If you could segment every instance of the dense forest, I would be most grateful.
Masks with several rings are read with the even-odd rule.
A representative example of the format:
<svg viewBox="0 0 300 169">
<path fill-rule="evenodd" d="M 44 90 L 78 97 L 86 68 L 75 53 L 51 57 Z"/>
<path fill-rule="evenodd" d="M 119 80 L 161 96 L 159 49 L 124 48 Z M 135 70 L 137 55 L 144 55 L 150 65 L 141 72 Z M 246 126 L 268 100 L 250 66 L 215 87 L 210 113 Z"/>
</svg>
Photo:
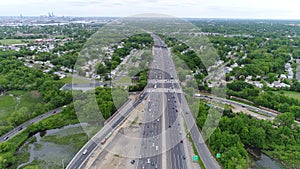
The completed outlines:
<svg viewBox="0 0 300 169">
<path fill-rule="evenodd" d="M 0 59 L 0 75 L 1 77 L 0 82 L 0 86 L 3 91 L 19 90 L 26 91 L 37 91 L 42 98 L 43 107 L 41 104 L 36 104 L 32 110 L 35 111 L 30 111 L 24 108 L 17 110 L 11 114 L 5 124 L 1 124 L 1 126 L 6 126 L 5 128 L 1 128 L 1 134 L 12 128 L 17 126 L 22 123 L 49 110 L 62 106 L 71 102 L 72 98 L 71 92 L 67 92 L 59 90 L 63 85 L 62 82 L 54 80 L 52 76 L 44 73 L 42 71 L 26 67 L 20 60 L 16 60 L 15 56 L 4 56 L 2 55 Z"/>
<path fill-rule="evenodd" d="M 266 153 L 276 159 L 282 160 L 282 162 L 292 168 L 300 168 L 299 158 L 300 156 L 299 150 L 300 146 L 300 128 L 294 124 L 294 119 L 292 113 L 286 113 L 278 116 L 273 123 L 269 121 L 259 120 L 247 115 L 241 113 L 233 114 L 230 108 L 226 108 L 223 112 L 223 116 L 216 130 L 207 141 L 214 153 L 221 153 L 222 155 L 221 161 L 225 168 L 232 169 L 241 168 L 247 168 L 249 161 L 249 156 L 247 152 L 247 148 L 254 149 L 258 149 Z M 203 126 L 208 114 L 209 107 L 203 103 L 200 103 L 199 111 L 197 119 L 197 125 L 201 128 Z"/>
</svg>

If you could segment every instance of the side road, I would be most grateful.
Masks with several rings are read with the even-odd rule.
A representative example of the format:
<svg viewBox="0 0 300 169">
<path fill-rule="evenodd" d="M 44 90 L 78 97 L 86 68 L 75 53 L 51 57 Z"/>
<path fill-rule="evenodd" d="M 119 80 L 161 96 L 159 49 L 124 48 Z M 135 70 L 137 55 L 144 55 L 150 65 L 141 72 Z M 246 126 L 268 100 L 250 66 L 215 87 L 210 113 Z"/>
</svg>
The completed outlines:
<svg viewBox="0 0 300 169">
<path fill-rule="evenodd" d="M 18 134 L 24 129 L 28 126 L 32 124 L 36 123 L 54 114 L 56 114 L 62 112 L 62 107 L 60 107 L 55 109 L 54 109 L 47 112 L 32 119 L 31 119 L 16 127 L 7 133 L 5 134 L 1 137 L 0 138 L 0 143 L 3 142 L 4 142 L 10 139 Z"/>
</svg>

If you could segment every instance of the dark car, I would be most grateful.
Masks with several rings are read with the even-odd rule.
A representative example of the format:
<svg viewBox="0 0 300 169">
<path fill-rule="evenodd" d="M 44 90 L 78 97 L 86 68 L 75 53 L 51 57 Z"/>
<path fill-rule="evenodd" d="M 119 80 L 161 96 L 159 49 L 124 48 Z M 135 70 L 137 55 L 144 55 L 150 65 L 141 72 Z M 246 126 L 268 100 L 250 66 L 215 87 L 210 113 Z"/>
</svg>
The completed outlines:
<svg viewBox="0 0 300 169">
<path fill-rule="evenodd" d="M 182 156 L 184 160 L 186 159 L 185 155 Z"/>
<path fill-rule="evenodd" d="M 135 162 L 135 160 L 133 160 L 129 163 L 134 164 Z"/>
<path fill-rule="evenodd" d="M 53 111 L 52 114 L 55 114 L 56 112 L 57 111 Z"/>
<path fill-rule="evenodd" d="M 21 131 L 23 128 L 24 127 L 21 127 L 17 130 Z"/>
</svg>

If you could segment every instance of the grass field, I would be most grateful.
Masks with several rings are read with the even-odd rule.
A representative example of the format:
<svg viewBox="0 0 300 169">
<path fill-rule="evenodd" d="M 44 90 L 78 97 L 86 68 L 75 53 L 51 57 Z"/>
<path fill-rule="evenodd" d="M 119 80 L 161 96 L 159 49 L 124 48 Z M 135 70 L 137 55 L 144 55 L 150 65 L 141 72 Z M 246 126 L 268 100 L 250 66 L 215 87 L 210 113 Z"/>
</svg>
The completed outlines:
<svg viewBox="0 0 300 169">
<path fill-rule="evenodd" d="M 1 39 L 0 42 L 0 44 L 10 45 L 13 44 L 22 44 L 23 43 L 22 40 L 18 39 Z"/>
<path fill-rule="evenodd" d="M 6 96 L 0 96 L 0 120 L 1 122 L 3 118 L 4 119 L 9 116 L 11 112 L 13 112 L 15 108 L 16 102 L 15 98 L 12 96 L 4 95 Z"/>
<path fill-rule="evenodd" d="M 1 96 L 0 99 L 0 107 L 4 108 L 5 107 L 10 107 L 15 105 L 15 100 L 13 96 L 4 95 L 6 96 Z"/>
<path fill-rule="evenodd" d="M 41 103 L 41 101 L 39 93 L 35 91 L 28 92 L 26 91 L 11 91 L 7 94 L 3 96 L 0 96 L 0 122 L 6 121 L 10 114 L 19 109 L 22 107 L 27 107 L 29 111 L 34 111 L 34 107 L 37 103 Z M 8 95 L 10 94 L 14 95 L 12 96 Z M 18 97 L 19 99 L 19 100 L 17 99 Z"/>
<path fill-rule="evenodd" d="M 81 132 L 81 133 L 65 135 L 56 135 L 46 136 L 42 138 L 42 141 L 48 142 L 52 142 L 56 144 L 67 145 L 69 145 L 73 147 L 78 150 L 88 141 L 88 137 L 84 131 Z"/>
<path fill-rule="evenodd" d="M 288 91 L 276 91 L 275 93 L 279 94 L 283 93 L 285 96 L 293 98 L 300 100 L 300 92 Z"/>
<path fill-rule="evenodd" d="M 91 81 L 87 80 L 74 77 L 75 78 L 71 77 L 67 77 L 60 80 L 60 81 L 67 84 L 71 84 L 72 82 L 75 83 L 82 84 L 91 83 Z"/>
<path fill-rule="evenodd" d="M 119 79 L 114 81 L 115 84 L 131 84 L 131 78 L 127 76 L 124 76 Z"/>
</svg>

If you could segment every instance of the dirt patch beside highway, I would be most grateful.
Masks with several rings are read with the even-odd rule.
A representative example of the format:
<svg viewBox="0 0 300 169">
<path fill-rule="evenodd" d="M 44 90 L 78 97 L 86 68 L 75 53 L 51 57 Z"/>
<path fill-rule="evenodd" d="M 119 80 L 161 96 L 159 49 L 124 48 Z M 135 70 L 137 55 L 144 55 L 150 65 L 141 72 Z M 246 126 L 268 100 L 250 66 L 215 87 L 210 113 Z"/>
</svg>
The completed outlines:
<svg viewBox="0 0 300 169">
<path fill-rule="evenodd" d="M 110 169 L 125 169 L 136 168 L 137 163 L 137 159 L 140 149 L 141 144 L 140 140 L 134 138 L 140 138 L 141 132 L 141 125 L 139 121 L 145 113 L 141 111 L 144 109 L 144 104 L 140 104 L 134 111 L 130 113 L 130 115 L 126 121 L 119 127 L 105 144 L 100 146 L 97 150 L 93 153 L 94 155 L 90 157 L 89 161 L 84 168 L 99 169 L 105 168 Z M 135 160 L 134 164 L 130 164 L 132 160 Z"/>
</svg>

